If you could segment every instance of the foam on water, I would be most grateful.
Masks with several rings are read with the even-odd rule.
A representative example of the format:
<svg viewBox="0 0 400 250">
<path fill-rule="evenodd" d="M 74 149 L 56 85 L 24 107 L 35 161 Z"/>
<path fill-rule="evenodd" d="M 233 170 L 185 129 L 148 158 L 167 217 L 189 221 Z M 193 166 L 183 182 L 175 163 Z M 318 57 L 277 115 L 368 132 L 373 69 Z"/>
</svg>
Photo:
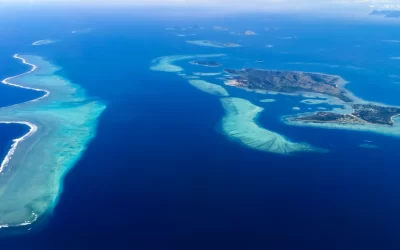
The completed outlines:
<svg viewBox="0 0 400 250">
<path fill-rule="evenodd" d="M 279 134 L 261 127 L 256 122 L 257 117 L 264 109 L 253 104 L 247 100 L 238 98 L 221 98 L 221 101 L 226 113 L 222 121 L 222 131 L 228 136 L 246 146 L 256 150 L 279 154 L 289 154 L 299 152 L 326 152 L 326 150 L 316 148 L 308 144 L 291 142 L 283 136 Z"/>
<path fill-rule="evenodd" d="M 208 81 L 200 80 L 189 80 L 189 83 L 194 87 L 206 93 L 218 96 L 229 96 L 229 94 L 227 90 L 223 87 L 219 85 L 207 82 Z"/>
<path fill-rule="evenodd" d="M 11 149 L 2 163 L 0 171 L 0 227 L 24 226 L 32 223 L 43 214 L 50 212 L 55 205 L 62 188 L 62 179 L 66 172 L 74 165 L 86 148 L 89 142 L 95 135 L 98 118 L 106 106 L 98 101 L 89 99 L 82 88 L 55 74 L 60 69 L 37 56 L 13 56 L 33 68 L 28 72 L 2 81 L 13 86 L 39 91 L 43 91 L 44 95 L 38 99 L 0 109 L 0 121 L 4 123 L 20 123 L 28 125 L 31 129 L 28 133 L 19 139 L 15 139 Z"/>
</svg>

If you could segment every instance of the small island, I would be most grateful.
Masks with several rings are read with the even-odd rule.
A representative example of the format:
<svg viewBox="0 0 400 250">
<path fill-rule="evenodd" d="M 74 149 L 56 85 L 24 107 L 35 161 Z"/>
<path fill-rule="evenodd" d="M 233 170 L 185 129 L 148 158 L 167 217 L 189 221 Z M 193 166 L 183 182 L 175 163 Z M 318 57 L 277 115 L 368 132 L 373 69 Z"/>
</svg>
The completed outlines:
<svg viewBox="0 0 400 250">
<path fill-rule="evenodd" d="M 336 97 L 345 102 L 353 102 L 349 94 L 343 87 L 345 81 L 338 76 L 322 74 L 320 73 L 312 73 L 291 71 L 264 70 L 249 68 L 240 70 L 228 69 L 224 71 L 233 77 L 225 83 L 228 85 L 247 89 L 265 91 L 270 91 L 287 93 L 304 92 L 311 92 L 323 94 Z"/>
<path fill-rule="evenodd" d="M 213 61 L 191 61 L 190 64 L 203 66 L 208 67 L 221 67 L 222 65 L 221 63 Z"/>
<path fill-rule="evenodd" d="M 394 126 L 393 117 L 400 115 L 400 108 L 383 106 L 379 106 L 374 104 L 353 104 L 352 107 L 354 111 L 350 114 L 342 114 L 331 112 L 318 112 L 312 115 L 296 118 L 296 120 L 301 121 L 321 123 L 327 122 L 332 123 L 361 124 L 374 124 Z"/>
<path fill-rule="evenodd" d="M 241 47 L 241 45 L 234 43 L 223 43 L 206 40 L 193 40 L 189 41 L 185 41 L 188 43 L 200 46 L 210 47 L 219 48 L 228 48 Z"/>
</svg>

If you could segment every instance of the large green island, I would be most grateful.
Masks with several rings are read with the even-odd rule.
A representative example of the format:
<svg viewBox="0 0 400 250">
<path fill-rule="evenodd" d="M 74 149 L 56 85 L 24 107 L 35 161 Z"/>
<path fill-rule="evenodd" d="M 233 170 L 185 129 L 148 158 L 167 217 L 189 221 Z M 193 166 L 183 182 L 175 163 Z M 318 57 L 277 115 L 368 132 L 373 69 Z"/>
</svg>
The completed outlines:
<svg viewBox="0 0 400 250">
<path fill-rule="evenodd" d="M 336 98 L 343 104 L 351 107 L 352 112 L 347 114 L 332 112 L 317 112 L 313 114 L 307 114 L 294 118 L 295 121 L 318 123 L 327 123 L 358 124 L 365 125 L 369 124 L 394 126 L 394 117 L 400 115 L 400 108 L 368 103 L 355 103 L 360 101 L 355 97 L 349 91 L 344 88 L 346 82 L 338 76 L 318 73 L 313 73 L 293 71 L 264 70 L 258 69 L 248 68 L 240 70 L 228 69 L 224 71 L 230 75 L 229 79 L 224 83 L 227 85 L 257 91 L 287 93 L 302 93 L 306 92 L 320 94 L 332 98 Z"/>
<path fill-rule="evenodd" d="M 311 73 L 292 71 L 263 70 L 259 69 L 248 68 L 240 70 L 225 69 L 225 72 L 232 75 L 232 79 L 226 82 L 227 85 L 256 90 L 281 92 L 286 93 L 307 92 L 311 92 L 324 94 L 338 98 L 345 102 L 351 102 L 352 100 L 346 90 L 341 86 L 345 83 L 341 77 L 317 73 Z"/>
</svg>

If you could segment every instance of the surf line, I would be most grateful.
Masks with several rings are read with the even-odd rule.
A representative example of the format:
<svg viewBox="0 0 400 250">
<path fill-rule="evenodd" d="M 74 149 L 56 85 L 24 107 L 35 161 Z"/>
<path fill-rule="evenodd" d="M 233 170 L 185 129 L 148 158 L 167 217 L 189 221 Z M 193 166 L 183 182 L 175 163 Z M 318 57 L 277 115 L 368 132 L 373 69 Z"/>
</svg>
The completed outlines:
<svg viewBox="0 0 400 250">
<path fill-rule="evenodd" d="M 23 141 L 35 133 L 38 129 L 36 125 L 25 121 L 0 121 L 0 124 L 23 124 L 29 126 L 30 128 L 29 132 L 24 135 L 20 138 L 14 139 L 10 149 L 0 165 L 0 175 L 4 170 L 4 169 L 8 164 L 15 152 L 19 143 Z M 32 67 L 29 71 L 15 76 L 9 77 L 1 81 L 1 83 L 15 87 L 32 90 L 36 91 L 40 91 L 45 93 L 44 95 L 35 99 L 29 101 L 23 102 L 24 103 L 35 102 L 39 100 L 47 97 L 50 95 L 50 91 L 36 88 L 28 87 L 16 84 L 10 82 L 10 80 L 20 76 L 28 74 L 36 70 L 37 66 L 33 64 L 29 63 L 23 58 L 17 54 L 13 54 L 13 58 L 21 60 L 23 64 L 28 65 Z M 16 104 L 12 105 L 2 108 L 9 108 L 18 105 L 22 104 L 22 103 Z"/>
<path fill-rule="evenodd" d="M 23 124 L 29 126 L 30 128 L 29 132 L 24 135 L 21 137 L 13 140 L 13 143 L 10 150 L 8 152 L 4 159 L 1 163 L 0 168 L 0 175 L 4 169 L 7 165 L 11 159 L 19 143 L 23 141 L 30 136 L 34 134 L 37 130 L 37 126 L 33 124 L 28 122 L 18 121 L 0 121 L 0 124 Z"/>
<path fill-rule="evenodd" d="M 27 89 L 31 90 L 44 92 L 45 94 L 42 96 L 32 100 L 24 102 L 23 103 L 35 102 L 39 100 L 47 97 L 50 95 L 50 91 L 43 89 L 29 87 L 12 83 L 9 81 L 11 80 L 17 77 L 18 77 L 31 73 L 37 69 L 37 66 L 33 64 L 29 63 L 23 58 L 17 54 L 15 54 L 14 53 L 13 58 L 21 60 L 23 64 L 31 66 L 31 68 L 30 70 L 26 72 L 15 76 L 9 77 L 1 81 L 3 84 L 20 88 Z M 21 103 L 17 104 L 16 104 L 6 107 L 8 108 L 13 106 L 23 104 Z"/>
</svg>

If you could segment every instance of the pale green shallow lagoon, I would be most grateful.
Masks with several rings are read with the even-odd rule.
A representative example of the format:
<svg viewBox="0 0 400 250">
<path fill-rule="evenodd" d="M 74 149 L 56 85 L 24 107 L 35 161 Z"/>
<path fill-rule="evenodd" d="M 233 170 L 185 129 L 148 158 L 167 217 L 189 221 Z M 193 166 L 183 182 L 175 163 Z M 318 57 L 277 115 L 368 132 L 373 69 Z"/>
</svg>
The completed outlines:
<svg viewBox="0 0 400 250">
<path fill-rule="evenodd" d="M 0 174 L 0 227 L 4 227 L 28 225 L 44 214 L 52 210 L 62 189 L 62 179 L 66 172 L 73 167 L 85 150 L 91 139 L 95 136 L 98 118 L 106 107 L 102 102 L 89 98 L 81 87 L 56 74 L 60 68 L 53 65 L 40 57 L 34 56 L 19 56 L 29 63 L 37 66 L 36 70 L 28 74 L 24 74 L 8 80 L 11 83 L 31 88 L 47 90 L 51 93 L 44 98 L 7 107 L 0 108 L 0 122 L 27 122 L 33 124 L 37 127 L 37 131 L 19 143 L 17 149 L 8 163 Z"/>
<path fill-rule="evenodd" d="M 220 100 L 225 111 L 225 115 L 222 119 L 221 126 L 223 134 L 233 141 L 252 149 L 277 154 L 285 155 L 302 152 L 312 152 L 325 153 L 329 151 L 314 147 L 308 144 L 292 142 L 284 136 L 259 126 L 256 121 L 263 108 L 257 106 L 245 99 L 234 97 L 230 97 L 229 91 L 223 86 L 200 79 L 196 80 L 188 80 L 189 84 L 201 91 L 221 98 Z M 177 55 L 160 57 L 153 60 L 150 69 L 154 71 L 159 71 L 173 73 L 180 75 L 185 75 L 183 68 L 173 63 L 185 60 L 197 58 L 221 57 L 225 54 L 206 54 L 204 55 Z M 265 99 L 270 101 L 272 99 Z"/>
</svg>

